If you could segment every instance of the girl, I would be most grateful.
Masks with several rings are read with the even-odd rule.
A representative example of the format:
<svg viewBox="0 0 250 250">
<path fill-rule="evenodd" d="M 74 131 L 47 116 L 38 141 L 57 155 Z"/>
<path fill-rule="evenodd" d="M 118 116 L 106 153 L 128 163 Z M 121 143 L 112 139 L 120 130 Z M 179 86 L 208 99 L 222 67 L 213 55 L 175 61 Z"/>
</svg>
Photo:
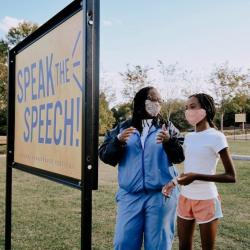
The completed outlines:
<svg viewBox="0 0 250 250">
<path fill-rule="evenodd" d="M 220 199 L 214 182 L 234 182 L 236 181 L 233 163 L 228 151 L 228 145 L 224 134 L 215 129 L 213 121 L 216 112 L 213 98 L 207 94 L 201 93 L 190 96 L 186 104 L 185 116 L 188 122 L 195 127 L 195 131 L 187 134 L 183 145 L 185 157 L 184 166 L 184 173 L 174 180 L 163 187 L 163 194 L 169 196 L 171 190 L 177 183 L 182 185 L 181 192 L 178 203 L 177 212 L 178 217 L 177 221 L 179 242 L 179 250 L 187 250 L 192 249 L 192 240 L 196 221 L 199 225 L 202 247 L 203 250 L 210 250 L 214 249 L 217 227 L 219 218 L 223 217 L 221 207 Z M 225 170 L 223 174 L 216 174 L 216 166 L 220 156 Z"/>
</svg>

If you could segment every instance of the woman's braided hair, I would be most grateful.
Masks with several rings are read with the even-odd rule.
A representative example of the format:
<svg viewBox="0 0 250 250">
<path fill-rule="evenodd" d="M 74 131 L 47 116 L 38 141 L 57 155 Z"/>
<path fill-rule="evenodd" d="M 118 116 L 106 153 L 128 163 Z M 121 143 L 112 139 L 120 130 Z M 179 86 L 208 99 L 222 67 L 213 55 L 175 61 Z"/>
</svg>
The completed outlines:
<svg viewBox="0 0 250 250">
<path fill-rule="evenodd" d="M 214 100 L 210 95 L 203 93 L 197 93 L 199 94 L 194 94 L 190 96 L 189 97 L 189 98 L 194 97 L 196 97 L 202 108 L 206 110 L 206 117 L 208 122 L 210 126 L 211 127 L 216 128 L 216 127 L 213 121 L 216 111 Z"/>
<path fill-rule="evenodd" d="M 145 102 L 147 98 L 148 100 L 148 95 L 150 90 L 154 89 L 154 87 L 150 86 L 146 87 L 145 87 L 139 90 L 136 94 L 133 101 L 133 105 L 132 124 L 130 124 L 134 127 L 141 133 L 143 129 L 142 124 L 142 119 L 147 119 L 145 118 L 149 116 L 148 115 L 145 109 Z M 153 124 L 156 124 L 158 120 L 161 122 L 163 122 L 163 120 L 160 114 L 157 115 L 157 116 L 153 118 Z"/>
</svg>

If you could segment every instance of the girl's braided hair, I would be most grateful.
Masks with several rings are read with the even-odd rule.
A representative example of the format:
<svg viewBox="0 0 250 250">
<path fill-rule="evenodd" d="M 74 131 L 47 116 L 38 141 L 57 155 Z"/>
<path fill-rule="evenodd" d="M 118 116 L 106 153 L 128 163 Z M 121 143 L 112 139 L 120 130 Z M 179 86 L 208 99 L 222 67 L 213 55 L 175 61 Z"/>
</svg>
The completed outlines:
<svg viewBox="0 0 250 250">
<path fill-rule="evenodd" d="M 206 110 L 206 117 L 208 122 L 210 126 L 211 127 L 216 128 L 216 127 L 213 121 L 216 111 L 214 100 L 210 95 L 203 93 L 197 93 L 199 94 L 194 94 L 190 96 L 189 97 L 189 98 L 194 97 L 196 97 L 202 108 Z"/>
</svg>

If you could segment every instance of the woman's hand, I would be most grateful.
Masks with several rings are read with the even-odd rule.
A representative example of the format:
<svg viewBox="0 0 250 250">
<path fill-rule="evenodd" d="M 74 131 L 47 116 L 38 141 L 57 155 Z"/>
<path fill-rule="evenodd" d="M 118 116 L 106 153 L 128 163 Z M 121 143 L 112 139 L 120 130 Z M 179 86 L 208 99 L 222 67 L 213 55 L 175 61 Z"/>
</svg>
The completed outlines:
<svg viewBox="0 0 250 250">
<path fill-rule="evenodd" d="M 182 173 L 177 179 L 178 184 L 183 185 L 187 185 L 193 182 L 196 178 L 196 174 L 191 172 L 189 173 Z"/>
<path fill-rule="evenodd" d="M 127 141 L 131 135 L 135 132 L 136 129 L 134 127 L 130 127 L 124 130 L 118 135 L 118 139 L 119 141 L 124 143 L 127 142 Z"/>
<path fill-rule="evenodd" d="M 163 186 L 162 190 L 162 194 L 167 197 L 170 197 L 171 194 L 173 189 L 174 189 L 175 185 L 173 181 L 170 181 L 170 182 Z"/>
<path fill-rule="evenodd" d="M 158 144 L 167 142 L 169 140 L 170 136 L 165 126 L 165 124 L 163 124 L 162 129 L 157 135 L 156 142 Z"/>
</svg>

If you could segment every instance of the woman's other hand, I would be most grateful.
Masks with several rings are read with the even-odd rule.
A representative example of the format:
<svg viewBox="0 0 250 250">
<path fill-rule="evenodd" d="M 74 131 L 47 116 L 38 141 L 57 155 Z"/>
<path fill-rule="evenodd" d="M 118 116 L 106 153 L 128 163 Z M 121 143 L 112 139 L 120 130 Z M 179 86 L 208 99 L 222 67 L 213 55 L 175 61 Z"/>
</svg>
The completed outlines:
<svg viewBox="0 0 250 250">
<path fill-rule="evenodd" d="M 167 197 L 170 197 L 171 194 L 173 189 L 174 189 L 175 185 L 173 181 L 170 181 L 170 182 L 163 186 L 162 190 L 162 194 Z"/>
<path fill-rule="evenodd" d="M 169 140 L 170 136 L 166 128 L 165 124 L 163 124 L 162 129 L 157 135 L 156 142 L 158 144 L 167 142 Z"/>
<path fill-rule="evenodd" d="M 136 129 L 134 127 L 130 127 L 124 130 L 118 135 L 118 139 L 119 141 L 124 143 L 127 142 L 127 141 L 131 135 L 135 132 Z"/>
</svg>

